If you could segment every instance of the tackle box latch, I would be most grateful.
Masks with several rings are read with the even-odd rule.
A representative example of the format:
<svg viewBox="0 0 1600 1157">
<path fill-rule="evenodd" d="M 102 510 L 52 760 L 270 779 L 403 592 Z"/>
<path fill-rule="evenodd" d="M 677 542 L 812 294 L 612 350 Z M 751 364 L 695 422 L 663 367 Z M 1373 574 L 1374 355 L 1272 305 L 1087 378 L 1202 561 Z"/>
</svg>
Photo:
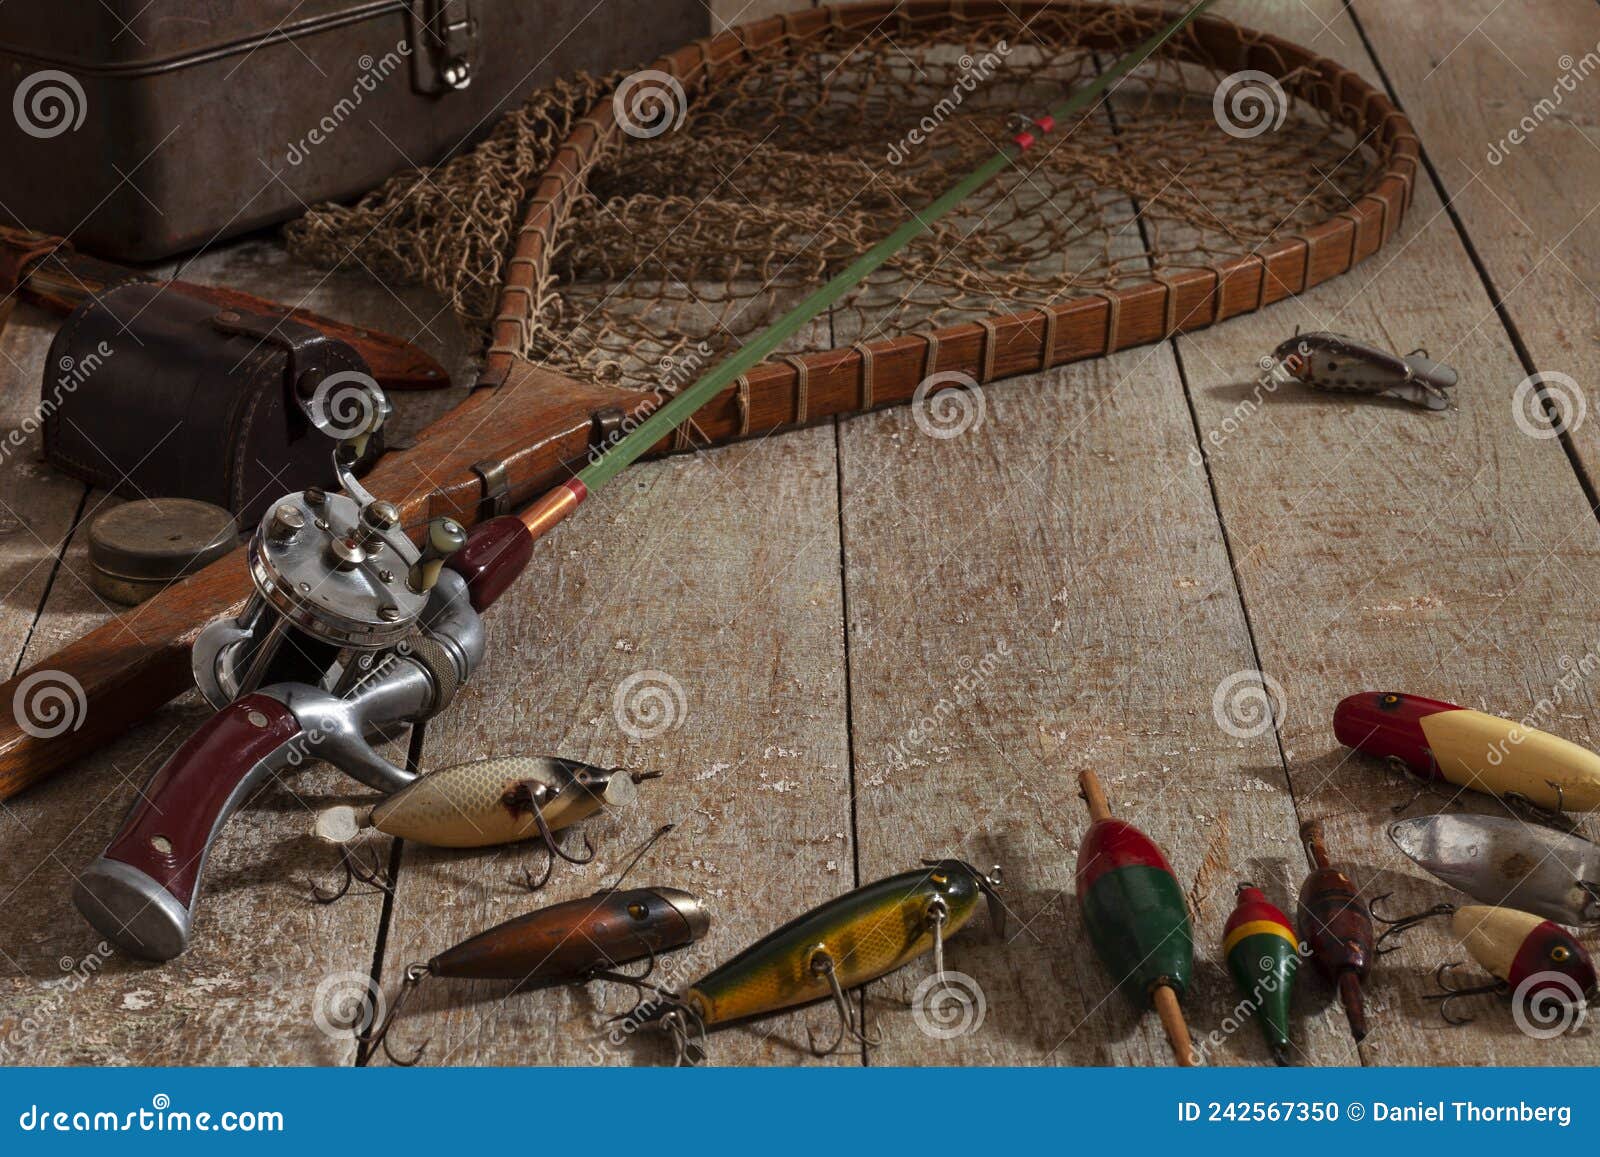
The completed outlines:
<svg viewBox="0 0 1600 1157">
<path fill-rule="evenodd" d="M 478 25 L 473 15 L 470 0 L 410 0 L 408 5 L 411 28 L 411 59 L 413 86 L 420 93 L 436 93 L 464 90 L 470 85 L 474 71 L 478 38 Z"/>
</svg>

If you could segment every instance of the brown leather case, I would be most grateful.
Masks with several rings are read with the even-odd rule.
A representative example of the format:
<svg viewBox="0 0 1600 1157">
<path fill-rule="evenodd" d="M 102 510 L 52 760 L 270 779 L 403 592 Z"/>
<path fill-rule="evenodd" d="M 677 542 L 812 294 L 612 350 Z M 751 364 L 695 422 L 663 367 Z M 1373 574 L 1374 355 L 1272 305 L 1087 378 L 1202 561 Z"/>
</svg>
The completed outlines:
<svg viewBox="0 0 1600 1157">
<path fill-rule="evenodd" d="M 531 90 L 580 69 L 598 73 L 643 62 L 707 33 L 710 18 L 701 0 L 466 0 L 157 0 L 20 0 L 0 5 L 0 72 L 5 113 L 0 116 L 0 222 L 70 237 L 83 251 L 118 260 L 153 260 L 300 214 L 307 204 L 356 195 L 398 171 L 438 162 L 484 134 Z"/>
<path fill-rule="evenodd" d="M 54 338 L 41 391 L 44 454 L 49 463 L 90 483 L 129 498 L 185 497 L 233 510 L 243 527 L 250 527 L 284 493 L 334 483 L 334 439 L 313 426 L 300 401 L 327 375 L 349 371 L 365 374 L 368 366 L 351 347 L 298 322 L 225 310 L 170 286 L 140 282 L 115 287 L 77 307 Z M 369 459 L 381 449 L 369 443 Z"/>
</svg>

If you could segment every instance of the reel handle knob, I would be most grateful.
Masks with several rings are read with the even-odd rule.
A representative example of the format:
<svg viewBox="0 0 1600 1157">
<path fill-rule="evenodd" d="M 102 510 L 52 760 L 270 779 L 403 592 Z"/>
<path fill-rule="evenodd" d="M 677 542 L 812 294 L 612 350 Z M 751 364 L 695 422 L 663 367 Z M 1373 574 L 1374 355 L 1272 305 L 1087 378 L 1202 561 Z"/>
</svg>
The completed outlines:
<svg viewBox="0 0 1600 1157">
<path fill-rule="evenodd" d="M 204 865 L 212 845 L 230 815 L 265 779 L 300 755 L 306 743 L 300 723 L 284 704 L 262 694 L 248 694 L 217 713 L 175 752 L 138 797 L 120 829 L 100 857 L 82 873 L 74 892 L 75 904 L 88 921 L 110 941 L 132 956 L 161 962 L 177 956 L 188 945 L 193 910 Z"/>
<path fill-rule="evenodd" d="M 423 592 L 430 591 L 436 584 L 445 560 L 465 545 L 469 538 L 466 530 L 454 519 L 443 517 L 431 521 L 417 564 L 413 566 L 410 578 L 410 585 L 414 591 Z"/>
</svg>

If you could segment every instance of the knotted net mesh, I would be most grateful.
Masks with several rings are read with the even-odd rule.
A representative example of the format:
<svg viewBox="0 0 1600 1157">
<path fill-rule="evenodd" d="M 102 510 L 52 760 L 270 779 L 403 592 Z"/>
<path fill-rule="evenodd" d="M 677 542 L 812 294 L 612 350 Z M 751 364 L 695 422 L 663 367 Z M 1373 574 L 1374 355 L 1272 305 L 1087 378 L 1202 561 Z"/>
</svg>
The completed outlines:
<svg viewBox="0 0 1600 1157">
<path fill-rule="evenodd" d="M 502 120 L 482 145 L 438 167 L 398 175 L 351 206 L 319 206 L 289 228 L 291 249 L 312 260 L 334 264 L 352 253 L 383 276 L 426 284 L 447 296 L 464 320 L 486 333 L 531 190 L 579 119 L 600 100 L 613 100 L 622 130 L 602 151 L 582 196 L 568 207 L 526 319 L 519 354 L 570 374 L 636 388 L 654 388 L 686 366 L 705 365 L 758 330 L 1013 138 L 1018 115 L 1042 112 L 1116 59 L 1108 43 L 1134 44 L 1156 26 L 1152 14 L 1089 4 L 1046 8 L 1020 18 L 885 20 L 871 28 L 826 27 L 808 35 L 789 35 L 717 67 L 686 94 L 658 73 L 573 78 L 542 89 Z M 1018 163 L 880 269 L 791 344 L 791 352 L 831 348 L 1035 308 L 1248 254 L 1347 208 L 1376 182 L 1386 158 L 1313 70 L 1290 68 L 1268 43 L 1258 43 L 1261 68 L 1242 73 L 1207 59 L 1191 29 L 1180 52 L 1162 50 L 1080 120 L 1042 133 Z"/>
</svg>

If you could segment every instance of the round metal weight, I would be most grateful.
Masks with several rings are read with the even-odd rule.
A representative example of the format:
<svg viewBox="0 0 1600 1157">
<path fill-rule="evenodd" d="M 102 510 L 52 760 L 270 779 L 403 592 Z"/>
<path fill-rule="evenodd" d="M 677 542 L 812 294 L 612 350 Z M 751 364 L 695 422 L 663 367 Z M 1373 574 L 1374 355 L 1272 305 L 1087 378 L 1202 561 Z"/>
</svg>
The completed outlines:
<svg viewBox="0 0 1600 1157">
<path fill-rule="evenodd" d="M 125 605 L 137 605 L 181 577 L 197 571 L 237 546 L 239 531 L 234 517 L 226 509 L 190 499 L 171 498 L 129 501 L 108 510 L 93 519 L 88 528 L 89 554 L 94 588 L 109 599 Z"/>
</svg>

